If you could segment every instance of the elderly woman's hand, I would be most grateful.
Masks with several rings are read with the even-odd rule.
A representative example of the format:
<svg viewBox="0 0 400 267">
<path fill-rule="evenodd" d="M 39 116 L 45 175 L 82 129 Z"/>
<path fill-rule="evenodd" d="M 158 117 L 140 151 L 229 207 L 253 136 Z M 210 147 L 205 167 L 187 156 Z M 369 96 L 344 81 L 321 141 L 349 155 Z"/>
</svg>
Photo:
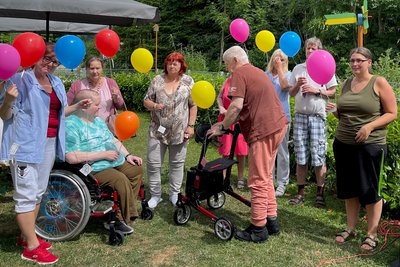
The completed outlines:
<svg viewBox="0 0 400 267">
<path fill-rule="evenodd" d="M 184 141 L 186 141 L 191 138 L 194 134 L 194 127 L 190 126 L 187 126 L 187 127 L 184 134 Z"/>
<path fill-rule="evenodd" d="M 87 109 L 92 104 L 92 100 L 90 99 L 83 99 L 76 103 L 77 107 L 77 109 Z"/>
<path fill-rule="evenodd" d="M 114 103 L 118 103 L 120 98 L 120 94 L 119 96 L 118 91 L 116 88 L 113 88 L 112 91 L 112 99 Z"/>
<path fill-rule="evenodd" d="M 11 106 L 18 96 L 18 92 L 17 87 L 13 82 L 7 89 L 4 102 Z"/>
</svg>

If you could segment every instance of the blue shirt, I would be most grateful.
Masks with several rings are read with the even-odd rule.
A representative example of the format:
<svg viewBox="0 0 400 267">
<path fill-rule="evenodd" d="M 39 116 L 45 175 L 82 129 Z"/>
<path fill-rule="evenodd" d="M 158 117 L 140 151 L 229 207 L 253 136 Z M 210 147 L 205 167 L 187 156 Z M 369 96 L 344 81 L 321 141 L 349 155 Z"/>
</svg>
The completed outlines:
<svg viewBox="0 0 400 267">
<path fill-rule="evenodd" d="M 5 86 L 6 89 L 12 82 L 17 86 L 19 94 L 12 108 L 13 115 L 11 119 L 4 121 L 3 136 L 3 140 L 1 148 L 1 160 L 10 160 L 11 158 L 9 154 L 11 146 L 15 143 L 20 145 L 15 155 L 15 160 L 33 164 L 42 163 L 44 156 L 45 145 L 47 138 L 47 134 L 50 106 L 50 96 L 40 85 L 31 69 L 22 73 L 18 73 L 8 80 Z M 52 74 L 47 75 L 58 98 L 61 103 L 61 107 L 58 115 L 59 121 L 59 126 L 58 130 L 56 156 L 61 160 L 65 160 L 65 118 L 64 107 L 68 105 L 64 86 L 61 80 L 56 76 Z M 1 104 L 4 100 L 6 90 L 2 90 L 0 94 L 0 102 Z"/>
<path fill-rule="evenodd" d="M 291 121 L 290 107 L 290 103 L 289 90 L 283 91 L 281 88 L 278 75 L 274 76 L 273 76 L 271 72 L 267 71 L 266 73 L 268 77 L 269 77 L 273 84 L 276 92 L 281 103 L 283 108 L 283 110 L 289 122 Z M 291 76 L 291 71 L 286 71 L 285 76 L 288 82 Z"/>
<path fill-rule="evenodd" d="M 103 120 L 97 117 L 91 122 L 84 121 L 75 115 L 71 115 L 66 120 L 66 127 L 67 131 L 66 136 L 66 149 L 67 153 L 73 153 L 73 151 L 90 152 L 114 150 L 119 151 L 119 149 L 114 142 L 114 137 Z M 92 170 L 97 172 L 122 165 L 126 161 L 121 152 L 115 161 L 101 160 L 91 163 Z"/>
</svg>

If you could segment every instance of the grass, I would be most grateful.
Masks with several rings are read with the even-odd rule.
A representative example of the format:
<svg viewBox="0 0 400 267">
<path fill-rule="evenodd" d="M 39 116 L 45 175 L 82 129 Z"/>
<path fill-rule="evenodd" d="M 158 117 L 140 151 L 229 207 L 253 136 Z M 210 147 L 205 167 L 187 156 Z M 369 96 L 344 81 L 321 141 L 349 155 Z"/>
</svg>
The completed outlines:
<svg viewBox="0 0 400 267">
<path fill-rule="evenodd" d="M 250 244 L 233 239 L 228 242 L 221 241 L 214 234 L 212 221 L 196 211 L 192 210 L 192 216 L 185 226 L 176 226 L 173 220 L 174 209 L 168 200 L 167 168 L 164 164 L 163 175 L 163 202 L 157 207 L 153 220 L 149 221 L 138 220 L 134 223 L 135 233 L 127 238 L 121 247 L 113 247 L 107 244 L 108 235 L 102 226 L 104 219 L 92 218 L 83 232 L 76 239 L 64 242 L 54 243 L 54 253 L 61 258 L 55 266 L 126 266 L 130 265 L 145 266 L 317 266 L 321 261 L 358 255 L 362 236 L 341 246 L 334 244 L 334 235 L 345 227 L 345 216 L 343 203 L 331 195 L 327 195 L 327 209 L 317 209 L 313 207 L 315 194 L 315 185 L 308 187 L 305 204 L 299 207 L 289 206 L 288 199 L 296 192 L 296 186 L 292 182 L 285 196 L 278 199 L 279 217 L 282 231 L 279 236 L 270 238 L 265 244 Z M 3 177 L 0 181 L 0 266 L 36 266 L 20 259 L 21 249 L 15 245 L 15 237 L 18 231 L 14 218 L 11 182 Z M 346 260 L 324 265 L 329 266 L 387 266 L 400 256 L 400 242 L 394 242 L 392 237 L 387 248 L 376 255 L 368 257 L 356 257 Z M 247 227 L 250 217 L 249 208 L 233 198 L 228 197 L 223 209 L 215 211 L 216 215 L 228 218 L 240 229 Z M 142 123 L 136 137 L 124 143 L 132 153 L 140 156 L 145 160 L 146 156 L 147 134 L 149 119 L 148 113 L 139 114 Z M 199 156 L 200 146 L 192 141 L 189 146 L 186 164 L 187 168 L 196 164 Z M 210 160 L 218 157 L 215 147 L 211 148 L 207 156 Z M 366 227 L 365 220 L 362 220 L 358 230 L 364 234 Z M 236 167 L 233 168 L 232 183 L 236 183 Z M 245 197 L 249 198 L 249 190 L 240 191 Z M 143 180 L 147 186 L 147 177 Z"/>
</svg>

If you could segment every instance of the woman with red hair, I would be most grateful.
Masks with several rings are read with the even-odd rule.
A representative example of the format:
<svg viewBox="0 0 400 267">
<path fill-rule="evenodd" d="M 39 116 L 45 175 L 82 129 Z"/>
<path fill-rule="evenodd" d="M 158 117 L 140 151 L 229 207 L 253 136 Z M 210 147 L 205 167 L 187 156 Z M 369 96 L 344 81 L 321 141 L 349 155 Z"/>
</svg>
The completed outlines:
<svg viewBox="0 0 400 267">
<path fill-rule="evenodd" d="M 191 90 L 194 83 L 193 79 L 185 73 L 187 67 L 182 54 L 178 52 L 172 52 L 166 58 L 164 62 L 164 73 L 156 76 L 153 80 L 144 99 L 144 105 L 151 113 L 151 119 L 148 134 L 147 171 L 149 182 L 149 186 L 151 197 L 148 203 L 149 207 L 153 209 L 162 201 L 161 194 L 161 169 L 167 148 L 169 152 L 169 198 L 172 204 L 176 205 L 177 197 L 181 187 L 184 173 L 184 166 L 186 155 L 188 139 L 192 137 L 194 133 L 194 126 L 197 114 L 197 107 L 194 103 L 191 97 Z"/>
</svg>

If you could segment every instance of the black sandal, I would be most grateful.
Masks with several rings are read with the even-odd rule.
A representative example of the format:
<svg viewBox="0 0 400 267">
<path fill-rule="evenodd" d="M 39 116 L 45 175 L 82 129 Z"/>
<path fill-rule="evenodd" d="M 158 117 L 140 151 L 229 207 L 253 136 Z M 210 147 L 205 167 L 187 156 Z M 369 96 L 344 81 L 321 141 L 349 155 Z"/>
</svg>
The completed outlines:
<svg viewBox="0 0 400 267">
<path fill-rule="evenodd" d="M 303 204 L 304 202 L 304 196 L 297 194 L 299 195 L 297 195 L 293 198 L 289 200 L 289 204 L 292 205 L 296 206 L 297 205 Z"/>
<path fill-rule="evenodd" d="M 315 206 L 317 208 L 325 208 L 326 204 L 323 196 L 318 196 L 316 197 Z"/>
<path fill-rule="evenodd" d="M 336 237 L 341 237 L 343 238 L 343 242 L 338 242 L 335 238 L 335 242 L 339 245 L 341 245 L 352 239 L 356 237 L 356 232 L 353 230 L 345 229 L 341 232 L 336 234 Z"/>
<path fill-rule="evenodd" d="M 361 250 L 366 251 L 372 251 L 376 249 L 378 245 L 378 241 L 377 237 L 374 237 L 371 235 L 365 237 L 360 247 Z M 368 246 L 368 248 L 363 248 L 364 245 Z"/>
</svg>

